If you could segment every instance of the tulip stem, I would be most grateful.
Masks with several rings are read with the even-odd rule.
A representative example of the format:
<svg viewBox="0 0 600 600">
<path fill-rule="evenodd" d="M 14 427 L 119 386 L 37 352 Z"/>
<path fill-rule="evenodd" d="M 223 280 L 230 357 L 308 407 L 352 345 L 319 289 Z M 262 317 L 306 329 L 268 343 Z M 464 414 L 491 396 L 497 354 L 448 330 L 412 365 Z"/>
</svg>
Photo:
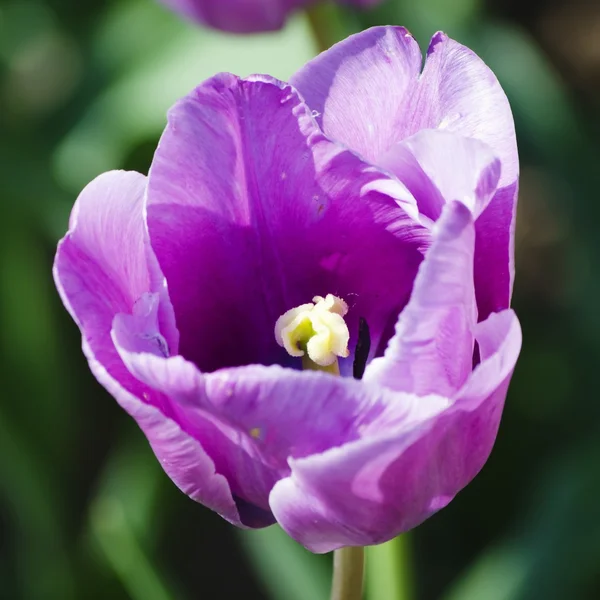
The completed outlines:
<svg viewBox="0 0 600 600">
<path fill-rule="evenodd" d="M 308 6 L 306 10 L 306 14 L 319 52 L 325 51 L 334 44 L 348 36 L 338 10 L 332 2 L 319 2 Z"/>
<path fill-rule="evenodd" d="M 360 547 L 345 547 L 334 551 L 333 576 L 331 595 L 331 600 L 361 600 L 363 596 L 364 552 L 364 548 Z"/>
<path fill-rule="evenodd" d="M 409 600 L 414 597 L 414 581 L 412 575 L 412 570 L 409 534 L 406 533 L 388 542 L 375 546 L 369 546 L 366 550 L 367 555 L 366 564 L 366 594 L 367 600 Z"/>
</svg>

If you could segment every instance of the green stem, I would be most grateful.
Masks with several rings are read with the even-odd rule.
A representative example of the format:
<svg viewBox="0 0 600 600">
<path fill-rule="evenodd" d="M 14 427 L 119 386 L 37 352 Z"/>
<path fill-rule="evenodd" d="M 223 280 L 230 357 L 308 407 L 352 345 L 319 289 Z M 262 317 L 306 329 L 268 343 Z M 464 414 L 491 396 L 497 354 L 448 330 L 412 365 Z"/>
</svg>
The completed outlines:
<svg viewBox="0 0 600 600">
<path fill-rule="evenodd" d="M 333 577 L 331 595 L 331 600 L 361 600 L 363 596 L 364 552 L 364 548 L 360 547 L 346 547 L 334 551 Z"/>
<path fill-rule="evenodd" d="M 405 534 L 384 544 L 367 548 L 367 600 L 410 600 L 413 596 L 413 585 L 409 544 L 409 536 Z"/>
<path fill-rule="evenodd" d="M 346 37 L 348 33 L 342 20 L 338 9 L 332 2 L 319 2 L 309 6 L 306 10 L 307 18 L 318 48 L 319 52 L 326 50 L 335 43 Z"/>
</svg>

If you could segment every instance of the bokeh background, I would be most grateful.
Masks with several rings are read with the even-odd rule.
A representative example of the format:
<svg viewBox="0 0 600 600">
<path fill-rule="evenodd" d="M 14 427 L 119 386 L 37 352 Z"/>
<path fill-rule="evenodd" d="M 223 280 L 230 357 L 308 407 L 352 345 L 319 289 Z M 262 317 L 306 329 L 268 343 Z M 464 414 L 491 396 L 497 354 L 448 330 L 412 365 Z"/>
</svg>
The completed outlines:
<svg viewBox="0 0 600 600">
<path fill-rule="evenodd" d="M 280 33 L 242 37 L 229 36 L 186 24 L 151 0 L 0 0 L 0 599 L 61 600 L 84 599 L 183 600 L 238 597 L 277 600 L 318 600 L 327 598 L 330 557 L 309 555 L 274 527 L 261 532 L 241 533 L 181 494 L 163 473 L 137 427 L 92 378 L 80 350 L 79 332 L 59 302 L 51 277 L 54 247 L 66 228 L 69 210 L 80 189 L 98 173 L 115 168 L 133 168 L 146 173 L 170 104 L 203 79 L 222 69 L 242 75 L 263 71 L 285 79 L 318 50 L 306 15 L 297 14 Z M 327 6 L 329 36 L 338 36 L 379 23 L 407 25 L 423 46 L 438 28 L 476 50 L 495 71 L 510 98 L 516 120 L 522 167 L 517 244 L 517 275 L 514 303 L 523 325 L 525 345 L 512 383 L 497 445 L 484 471 L 450 506 L 404 538 L 394 563 L 405 583 L 396 598 L 372 576 L 367 600 L 597 600 L 600 596 L 600 262 L 600 2 L 581 0 L 390 0 L 368 14 Z"/>
</svg>

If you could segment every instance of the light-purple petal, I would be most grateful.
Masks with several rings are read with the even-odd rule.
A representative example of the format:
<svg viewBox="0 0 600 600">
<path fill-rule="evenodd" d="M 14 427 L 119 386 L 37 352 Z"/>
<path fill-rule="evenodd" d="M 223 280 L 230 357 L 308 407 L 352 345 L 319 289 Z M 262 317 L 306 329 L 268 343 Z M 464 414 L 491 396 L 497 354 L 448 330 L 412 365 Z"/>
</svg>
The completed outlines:
<svg viewBox="0 0 600 600">
<path fill-rule="evenodd" d="M 136 303 L 156 285 L 161 306 L 156 309 L 161 334 L 172 351 L 177 352 L 178 336 L 168 298 L 165 294 L 162 275 L 148 245 L 143 216 L 143 207 L 146 188 L 146 178 L 138 173 L 115 171 L 100 175 L 82 191 L 75 204 L 70 219 L 69 231 L 59 244 L 54 265 L 55 282 L 63 301 L 89 343 L 97 359 L 106 366 L 114 359 L 114 349 L 110 340 L 110 331 L 114 315 L 120 312 L 132 312 Z M 107 362 L 102 358 L 105 353 Z"/>
<path fill-rule="evenodd" d="M 439 218 L 444 204 L 456 200 L 466 205 L 477 219 L 486 208 L 496 192 L 501 173 L 501 163 L 494 155 L 490 147 L 478 140 L 442 130 L 425 129 L 394 145 L 381 159 L 381 166 L 398 177 L 409 190 L 415 198 L 420 212 L 434 222 Z"/>
<path fill-rule="evenodd" d="M 393 390 L 411 392 L 418 395 L 435 394 L 451 397 L 456 390 L 462 386 L 471 372 L 473 361 L 474 327 L 477 321 L 477 314 L 473 282 L 473 261 L 475 234 L 473 216 L 469 209 L 461 203 L 454 201 L 444 207 L 441 218 L 435 225 L 433 243 L 420 267 L 409 303 L 399 316 L 394 337 L 390 341 L 384 355 L 375 359 L 368 365 L 363 380 L 388 387 Z"/>
<path fill-rule="evenodd" d="M 167 358 L 163 356 L 158 346 L 146 343 L 152 336 L 153 327 L 150 323 L 145 330 L 125 315 L 119 315 L 115 320 L 112 336 L 120 355 L 132 375 L 157 392 L 169 397 L 172 402 L 174 418 L 191 436 L 200 442 L 214 462 L 218 473 L 226 477 L 235 496 L 268 511 L 268 495 L 275 482 L 290 473 L 287 461 L 290 456 L 305 456 L 359 438 L 361 428 L 381 417 L 385 409 L 385 391 L 373 386 L 367 387 L 352 379 L 335 377 L 321 373 L 304 373 L 279 367 L 254 366 L 221 370 L 203 375 L 195 365 L 179 356 Z"/>
<path fill-rule="evenodd" d="M 322 53 L 302 67 L 290 80 L 316 114 L 317 121 L 331 139 L 341 142 L 375 164 L 394 144 L 421 128 L 410 130 L 411 120 L 409 100 L 418 82 L 422 60 L 422 55 L 417 43 L 407 30 L 401 27 L 375 27 L 349 37 Z"/>
<path fill-rule="evenodd" d="M 87 261 L 91 271 L 99 270 L 108 275 L 113 283 L 113 290 L 98 289 L 100 297 L 106 292 L 103 299 L 110 309 L 126 305 L 129 309 L 141 295 L 149 290 L 149 272 L 145 254 L 145 239 L 142 215 L 143 202 L 146 186 L 146 177 L 136 172 L 112 171 L 101 175 L 86 186 L 77 199 L 70 216 L 69 231 L 61 244 L 62 252 L 79 251 L 78 260 Z"/>
<path fill-rule="evenodd" d="M 173 419 L 190 435 L 198 440 L 214 462 L 216 471 L 226 477 L 235 496 L 268 511 L 268 496 L 275 482 L 289 474 L 289 460 L 322 453 L 330 448 L 343 445 L 384 429 L 407 427 L 425 419 L 446 406 L 446 400 L 410 397 L 400 401 L 398 396 L 379 385 L 371 385 L 348 378 L 341 378 L 318 372 L 300 372 L 275 366 L 254 366 L 220 370 L 204 375 L 191 363 L 180 356 L 168 358 L 163 355 L 159 346 L 148 342 L 153 336 L 155 327 L 149 322 L 144 323 L 120 314 L 115 319 L 112 335 L 120 355 L 133 377 L 172 400 Z"/>
<path fill-rule="evenodd" d="M 272 517 L 268 517 L 269 510 L 267 500 L 268 492 L 278 477 L 278 470 L 264 460 L 249 431 L 241 429 L 235 420 L 231 421 L 214 409 L 207 387 L 206 377 L 191 363 L 180 356 L 168 357 L 163 354 L 159 346 L 147 341 L 153 338 L 154 326 L 149 320 L 141 321 L 120 313 L 114 319 L 112 338 L 119 354 L 129 371 L 136 379 L 170 400 L 173 420 L 193 439 L 198 441 L 214 464 L 215 471 L 227 480 L 235 499 L 241 498 L 247 507 L 252 507 L 264 513 L 263 526 L 272 523 Z M 246 524 L 245 515 L 242 510 L 241 518 Z"/>
<path fill-rule="evenodd" d="M 448 131 L 480 140 L 489 146 L 502 163 L 502 172 L 498 188 L 511 185 L 518 179 L 519 168 L 515 129 L 510 104 L 497 78 L 485 63 L 471 50 L 439 31 L 432 37 L 419 83 L 419 96 L 414 95 L 413 106 L 415 113 L 414 129 L 442 128 Z M 432 107 L 427 112 L 422 109 L 427 103 Z"/>
<path fill-rule="evenodd" d="M 163 469 L 180 490 L 194 500 L 216 512 L 229 522 L 242 528 L 264 525 L 265 523 L 258 523 L 251 517 L 242 518 L 233 497 L 228 480 L 216 471 L 214 463 L 208 455 L 199 441 L 183 431 L 174 419 L 166 417 L 162 411 L 151 403 L 156 392 L 140 384 L 135 391 L 146 396 L 144 401 L 121 385 L 94 356 L 84 341 L 84 349 L 94 376 L 117 401 L 123 409 L 133 417 L 146 436 L 152 449 Z"/>
<path fill-rule="evenodd" d="M 517 318 L 510 309 L 478 324 L 477 338 L 485 349 L 485 359 L 476 368 L 472 376 L 457 394 L 448 408 L 408 429 L 387 430 L 322 454 L 291 461 L 291 475 L 276 484 L 271 494 L 270 504 L 277 520 L 290 535 L 314 552 L 326 552 L 345 545 L 365 545 L 384 542 L 417 525 L 448 504 L 459 491 L 472 480 L 487 460 L 496 437 L 508 384 L 520 350 L 521 333 Z"/>
<path fill-rule="evenodd" d="M 348 301 L 351 339 L 355 340 L 359 316 L 367 318 L 372 333 L 374 349 L 407 300 L 416 270 L 429 239 L 429 230 L 418 223 L 415 200 L 400 183 L 324 137 L 310 111 L 291 86 L 272 79 L 258 76 L 244 80 L 223 73 L 207 81 L 173 107 L 150 172 L 147 196 L 148 225 L 152 246 L 167 280 L 181 335 L 180 353 L 206 371 L 249 364 L 293 364 L 271 333 L 278 317 L 291 308 L 310 301 L 314 295 L 336 294 Z"/>
<path fill-rule="evenodd" d="M 159 331 L 161 318 L 157 304 L 162 296 L 160 292 L 150 294 L 151 280 L 160 281 L 160 274 L 151 272 L 157 267 L 148 254 L 143 217 L 143 204 L 147 178 L 136 173 L 111 172 L 100 176 L 82 191 L 72 212 L 69 231 L 58 247 L 54 267 L 54 278 L 62 300 L 81 330 L 83 348 L 92 372 L 103 386 L 136 421 L 147 437 L 159 461 L 171 479 L 187 494 L 218 512 L 231 522 L 242 525 L 226 480 L 215 472 L 213 463 L 197 441 L 186 435 L 171 417 L 170 400 L 142 383 L 130 374 L 117 353 L 110 336 L 113 318 L 119 313 L 140 312 L 139 318 L 152 317 L 155 331 L 167 348 L 169 339 L 176 347 L 176 330 L 168 328 Z M 168 306 L 163 315 L 169 315 Z"/>
<path fill-rule="evenodd" d="M 509 306 L 514 276 L 514 230 L 519 172 L 515 130 L 509 103 L 496 77 L 480 58 L 470 50 L 440 32 L 432 37 L 421 74 L 421 54 L 417 44 L 407 31 L 400 27 L 376 27 L 349 37 L 309 62 L 292 77 L 291 81 L 304 97 L 311 108 L 319 113 L 318 119 L 328 137 L 347 145 L 378 166 L 395 144 L 423 129 L 441 129 L 480 140 L 489 146 L 502 165 L 498 190 L 478 222 L 475 276 L 480 318 Z"/>
<path fill-rule="evenodd" d="M 514 183 L 518 175 L 518 160 L 513 119 L 508 101 L 494 74 L 475 53 L 440 32 L 432 38 L 421 74 L 422 55 L 416 41 L 403 27 L 373 27 L 347 38 L 307 63 L 289 80 L 300 92 L 310 107 L 319 113 L 318 120 L 327 135 L 355 150 L 375 164 L 393 145 L 423 129 L 442 129 L 480 140 L 489 145 L 503 165 L 500 187 Z"/>
</svg>

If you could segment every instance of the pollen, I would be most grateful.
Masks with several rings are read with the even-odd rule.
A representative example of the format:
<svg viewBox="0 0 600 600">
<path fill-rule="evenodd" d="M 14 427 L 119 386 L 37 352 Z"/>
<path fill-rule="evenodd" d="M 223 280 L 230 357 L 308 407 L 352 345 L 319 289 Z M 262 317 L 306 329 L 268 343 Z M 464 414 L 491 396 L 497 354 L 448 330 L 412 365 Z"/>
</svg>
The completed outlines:
<svg viewBox="0 0 600 600">
<path fill-rule="evenodd" d="M 349 331 L 344 318 L 348 311 L 348 306 L 343 300 L 329 293 L 326 297 L 315 296 L 312 302 L 290 309 L 279 318 L 275 325 L 275 337 L 278 344 L 284 348 L 291 356 L 308 358 L 319 367 L 328 367 L 336 363 L 338 357 L 344 358 L 348 356 Z"/>
</svg>

